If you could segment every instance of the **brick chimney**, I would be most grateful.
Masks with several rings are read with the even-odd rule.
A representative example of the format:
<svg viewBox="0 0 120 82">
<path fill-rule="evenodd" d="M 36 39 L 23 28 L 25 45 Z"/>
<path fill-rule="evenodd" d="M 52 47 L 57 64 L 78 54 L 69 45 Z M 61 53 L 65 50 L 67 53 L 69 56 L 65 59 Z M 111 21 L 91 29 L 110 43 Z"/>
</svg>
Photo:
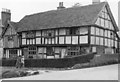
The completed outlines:
<svg viewBox="0 0 120 82">
<path fill-rule="evenodd" d="M 99 4 L 100 2 L 100 0 L 92 0 L 92 4 Z"/>
<path fill-rule="evenodd" d="M 63 6 L 63 2 L 59 2 L 59 7 L 56 8 L 59 10 L 66 8 Z"/>
<path fill-rule="evenodd" d="M 2 25 L 4 26 L 7 21 L 9 20 L 10 22 L 11 18 L 11 13 L 9 9 L 4 9 L 3 7 L 1 14 Z"/>
</svg>

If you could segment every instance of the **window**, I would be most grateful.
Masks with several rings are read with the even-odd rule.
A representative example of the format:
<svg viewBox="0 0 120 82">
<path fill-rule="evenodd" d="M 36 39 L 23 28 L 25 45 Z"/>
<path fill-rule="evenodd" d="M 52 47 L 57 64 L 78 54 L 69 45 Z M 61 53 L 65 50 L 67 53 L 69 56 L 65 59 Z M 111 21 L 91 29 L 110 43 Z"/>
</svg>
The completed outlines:
<svg viewBox="0 0 120 82">
<path fill-rule="evenodd" d="M 27 45 L 28 45 L 31 44 L 29 45 L 35 44 L 35 39 L 27 39 Z"/>
<path fill-rule="evenodd" d="M 88 34 L 88 28 L 86 27 L 80 27 L 80 34 Z"/>
<path fill-rule="evenodd" d="M 72 44 L 78 44 L 78 36 L 72 36 Z"/>
<path fill-rule="evenodd" d="M 80 36 L 80 41 L 79 39 L 80 43 L 81 44 L 88 43 L 88 36 Z"/>
<path fill-rule="evenodd" d="M 100 45 L 103 45 L 103 38 L 100 38 Z"/>
<path fill-rule="evenodd" d="M 36 44 L 41 44 L 41 38 L 36 38 Z"/>
<path fill-rule="evenodd" d="M 66 35 L 66 29 L 59 29 L 59 35 Z"/>
<path fill-rule="evenodd" d="M 36 55 L 36 47 L 29 47 L 28 49 L 29 55 Z"/>
<path fill-rule="evenodd" d="M 104 34 L 104 33 L 103 29 L 100 29 L 100 36 L 103 36 Z"/>
<path fill-rule="evenodd" d="M 93 36 L 91 36 L 91 44 L 95 44 L 95 37 Z"/>
<path fill-rule="evenodd" d="M 96 35 L 100 35 L 100 33 L 99 28 L 96 28 Z"/>
<path fill-rule="evenodd" d="M 26 43 L 26 39 L 22 39 L 22 45 L 25 45 Z"/>
<path fill-rule="evenodd" d="M 105 46 L 108 46 L 108 40 L 109 39 L 105 38 Z"/>
<path fill-rule="evenodd" d="M 95 27 L 91 27 L 91 34 L 95 35 Z"/>
<path fill-rule="evenodd" d="M 105 30 L 105 37 L 108 37 L 108 32 L 109 31 Z"/>
<path fill-rule="evenodd" d="M 98 46 L 100 41 L 99 37 L 96 37 L 96 43 Z"/>
<path fill-rule="evenodd" d="M 69 28 L 71 29 L 67 29 L 66 32 L 67 35 L 74 35 L 78 34 L 78 28 Z"/>
<path fill-rule="evenodd" d="M 26 37 L 26 33 L 22 33 L 22 38 L 25 38 Z"/>
<path fill-rule="evenodd" d="M 68 46 L 67 51 L 68 56 L 73 56 L 80 55 L 80 47 L 69 47 Z"/>
<path fill-rule="evenodd" d="M 59 37 L 59 44 L 64 44 L 64 37 Z"/>
<path fill-rule="evenodd" d="M 36 31 L 36 36 L 41 36 L 41 31 Z"/>
<path fill-rule="evenodd" d="M 35 38 L 35 32 L 27 32 L 26 34 L 26 38 Z"/>
<path fill-rule="evenodd" d="M 66 44 L 71 44 L 71 36 L 66 36 Z"/>
</svg>

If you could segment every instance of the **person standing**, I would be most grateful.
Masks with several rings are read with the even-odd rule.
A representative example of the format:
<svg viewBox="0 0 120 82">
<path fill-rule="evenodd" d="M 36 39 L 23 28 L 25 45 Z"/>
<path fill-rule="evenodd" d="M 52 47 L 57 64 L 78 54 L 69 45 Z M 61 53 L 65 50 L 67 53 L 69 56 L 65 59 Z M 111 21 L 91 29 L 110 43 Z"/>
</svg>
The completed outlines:
<svg viewBox="0 0 120 82">
<path fill-rule="evenodd" d="M 20 54 L 17 58 L 16 63 L 16 68 L 20 68 L 21 66 L 21 57 Z"/>
</svg>

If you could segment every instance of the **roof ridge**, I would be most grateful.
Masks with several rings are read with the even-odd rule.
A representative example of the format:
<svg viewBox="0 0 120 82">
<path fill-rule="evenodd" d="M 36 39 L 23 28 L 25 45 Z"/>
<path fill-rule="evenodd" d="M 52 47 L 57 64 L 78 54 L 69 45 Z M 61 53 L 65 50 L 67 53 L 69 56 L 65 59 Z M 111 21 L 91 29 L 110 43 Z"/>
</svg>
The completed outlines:
<svg viewBox="0 0 120 82">
<path fill-rule="evenodd" d="M 35 15 L 42 14 L 50 12 L 52 12 L 57 11 L 55 12 L 60 11 L 70 9 L 76 8 L 80 8 L 92 6 L 103 4 L 103 3 L 106 4 L 108 2 L 101 2 L 98 4 L 91 4 L 83 6 L 77 7 L 70 7 L 59 10 L 50 10 L 41 12 L 35 13 L 29 15 L 25 15 L 25 17 L 27 17 Z"/>
</svg>

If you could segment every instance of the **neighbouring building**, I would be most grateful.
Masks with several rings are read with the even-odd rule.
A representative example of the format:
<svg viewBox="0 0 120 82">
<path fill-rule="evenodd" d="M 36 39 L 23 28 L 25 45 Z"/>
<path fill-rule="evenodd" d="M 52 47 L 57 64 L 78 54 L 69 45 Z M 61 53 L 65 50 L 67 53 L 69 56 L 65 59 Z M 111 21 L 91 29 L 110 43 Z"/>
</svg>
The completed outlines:
<svg viewBox="0 0 120 82">
<path fill-rule="evenodd" d="M 57 10 L 55 10 L 29 15 L 27 15 L 17 23 L 9 21 L 8 21 L 2 34 L 4 47 L 4 57 L 7 58 L 14 58 L 19 55 L 24 55 L 26 59 L 27 58 L 41 59 L 58 58 L 63 58 L 68 56 L 72 56 L 84 54 L 92 52 L 96 52 L 101 55 L 105 53 L 118 53 L 119 45 L 118 36 L 117 32 L 119 31 L 118 26 L 117 26 L 111 11 L 108 3 L 106 2 L 100 2 L 100 0 L 97 1 L 99 2 L 93 2 L 93 4 L 89 5 L 76 7 L 66 8 L 64 7 L 62 2 L 61 1 L 58 8 L 57 6 Z M 96 1 L 98 0 L 94 0 L 92 1 Z"/>
<path fill-rule="evenodd" d="M 19 38 L 16 28 L 17 30 L 17 25 L 16 27 L 17 23 L 11 21 L 11 11 L 8 9 L 3 9 L 1 13 L 2 23 L 3 27 L 2 31 L 3 29 L 1 36 L 1 41 L 3 44 L 3 58 L 15 58 L 19 55 L 21 55 L 21 50 L 19 46 Z"/>
</svg>

